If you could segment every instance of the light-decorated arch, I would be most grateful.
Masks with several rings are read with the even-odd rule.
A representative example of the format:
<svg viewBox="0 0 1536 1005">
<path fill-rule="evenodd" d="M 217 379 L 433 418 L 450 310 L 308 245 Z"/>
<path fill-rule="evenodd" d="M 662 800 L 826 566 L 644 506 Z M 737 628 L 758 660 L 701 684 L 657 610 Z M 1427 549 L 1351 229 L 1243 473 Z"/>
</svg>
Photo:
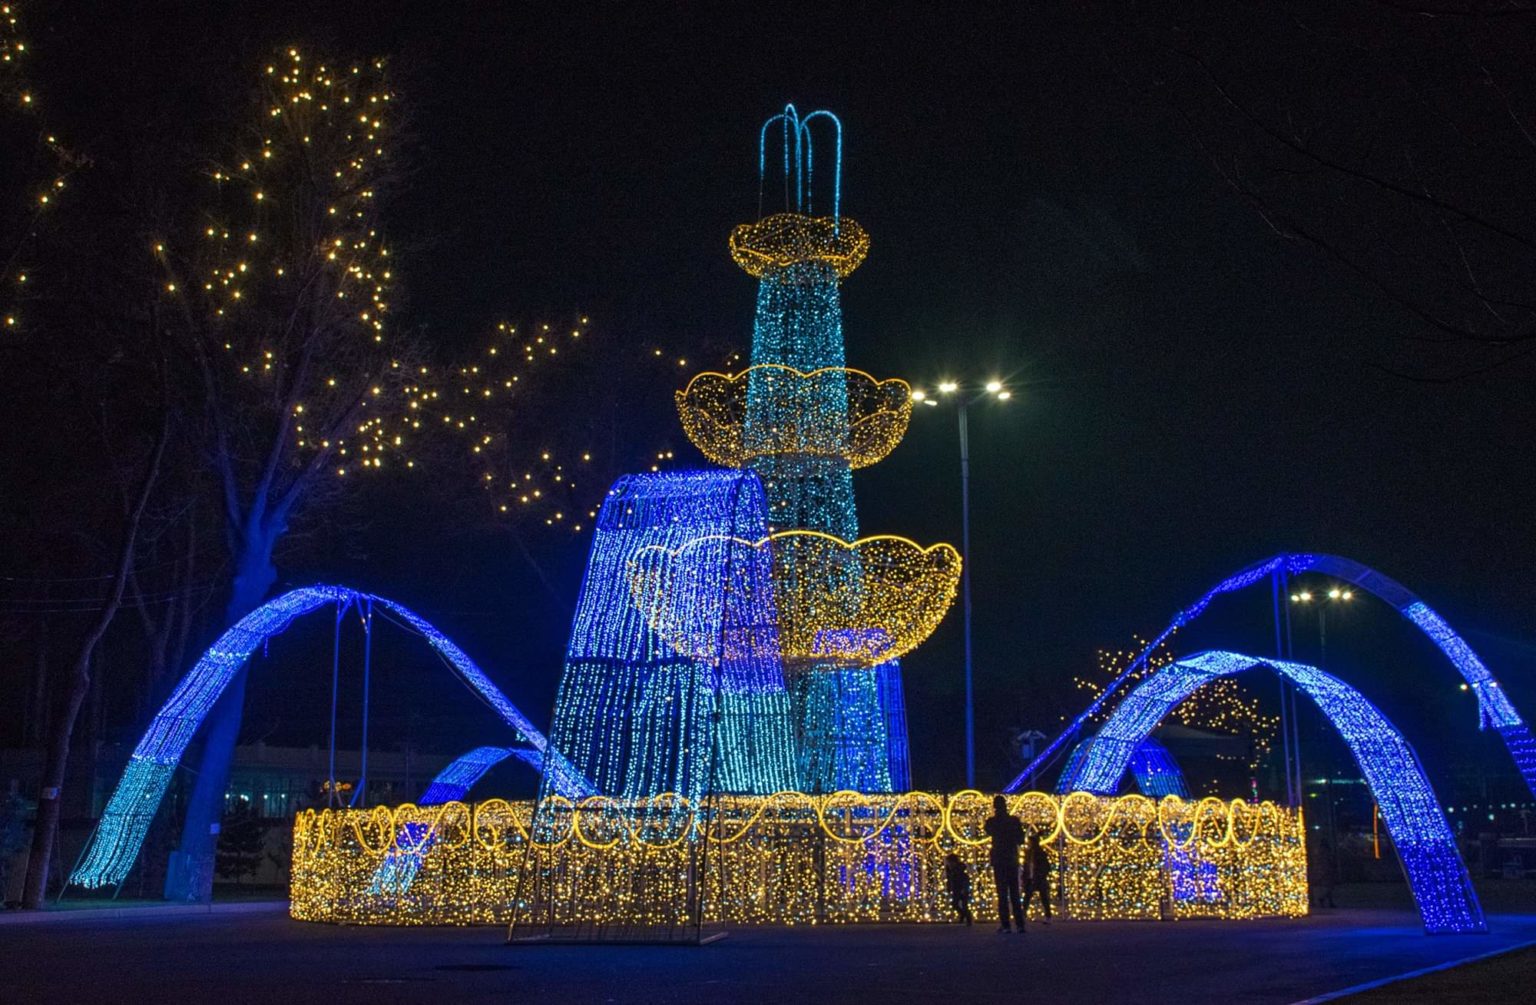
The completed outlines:
<svg viewBox="0 0 1536 1005">
<path fill-rule="evenodd" d="M 1500 735 L 1531 792 L 1536 796 L 1536 738 L 1510 701 L 1501 686 L 1471 647 L 1440 615 L 1399 582 L 1359 562 L 1341 556 L 1309 553 L 1284 553 L 1245 568 L 1221 581 L 1193 604 L 1178 613 L 1166 628 L 1133 659 L 1093 702 L 1004 789 L 1013 794 L 1050 767 L 1069 741 L 1082 734 L 1084 726 L 1106 706 L 1111 698 L 1176 631 L 1198 618 L 1215 598 L 1268 582 L 1279 592 L 1288 577 L 1310 572 L 1330 576 L 1371 594 L 1392 606 L 1435 644 L 1457 670 L 1478 701 L 1479 728 L 1493 727 Z M 1079 787 L 1070 765 L 1061 778 L 1057 789 Z"/>
<path fill-rule="evenodd" d="M 499 746 L 482 746 L 473 749 L 458 757 L 437 774 L 419 799 L 417 805 L 428 806 L 463 800 L 471 788 L 494 767 L 510 757 L 527 764 L 537 774 L 543 774 L 543 752 L 532 746 L 505 747 Z"/>
<path fill-rule="evenodd" d="M 181 757 L 211 708 L 256 648 L 303 616 L 334 605 L 338 617 L 351 604 L 382 613 L 423 637 L 472 691 L 482 698 L 515 733 L 516 739 L 552 762 L 555 776 L 576 792 L 591 790 L 563 757 L 548 750 L 548 741 L 458 646 L 418 615 L 394 601 L 339 586 L 319 585 L 293 590 L 263 604 L 223 633 L 179 682 L 174 692 L 159 710 L 133 752 L 86 851 L 68 880 L 70 884 L 91 888 L 120 884 L 132 868 L 147 832 Z"/>
<path fill-rule="evenodd" d="M 1458 853 L 1451 828 L 1412 747 L 1382 712 L 1346 683 L 1311 665 L 1212 650 L 1164 666 L 1138 684 L 1118 705 L 1095 736 L 1083 742 L 1077 788 L 1102 794 L 1115 791 L 1138 749 L 1161 720 L 1181 702 L 1210 681 L 1266 665 L 1310 696 L 1348 745 L 1376 800 L 1405 870 L 1427 932 L 1435 934 L 1486 930 L 1483 914 Z"/>
</svg>

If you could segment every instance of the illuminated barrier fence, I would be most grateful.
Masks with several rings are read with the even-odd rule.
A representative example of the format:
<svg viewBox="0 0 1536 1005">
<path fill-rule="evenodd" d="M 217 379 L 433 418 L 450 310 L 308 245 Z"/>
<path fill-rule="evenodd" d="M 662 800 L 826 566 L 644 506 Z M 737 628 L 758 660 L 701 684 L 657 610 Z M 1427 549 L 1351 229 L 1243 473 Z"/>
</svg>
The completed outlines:
<svg viewBox="0 0 1536 1005">
<path fill-rule="evenodd" d="M 574 803 L 556 796 L 539 817 L 538 840 L 530 840 L 532 804 L 501 801 L 303 812 L 295 822 L 290 912 L 296 919 L 361 924 L 504 924 L 512 921 L 525 870 L 537 872 L 543 922 L 686 925 L 700 901 L 704 920 L 751 924 L 954 921 L 945 882 L 944 856 L 957 852 L 973 878 L 972 909 L 984 923 L 995 910 L 983 825 L 991 800 L 981 793 L 868 795 L 848 792 L 819 796 L 784 791 L 767 797 L 715 797 L 700 814 L 677 795 L 630 803 L 596 796 Z M 1042 842 L 1053 862 L 1053 899 L 1060 914 L 1077 919 L 1242 918 L 1305 915 L 1307 907 L 1302 814 L 1268 803 L 1201 801 L 1030 792 L 1010 798 L 1009 807 Z M 398 883 L 380 866 L 404 853 L 420 864 Z"/>
</svg>

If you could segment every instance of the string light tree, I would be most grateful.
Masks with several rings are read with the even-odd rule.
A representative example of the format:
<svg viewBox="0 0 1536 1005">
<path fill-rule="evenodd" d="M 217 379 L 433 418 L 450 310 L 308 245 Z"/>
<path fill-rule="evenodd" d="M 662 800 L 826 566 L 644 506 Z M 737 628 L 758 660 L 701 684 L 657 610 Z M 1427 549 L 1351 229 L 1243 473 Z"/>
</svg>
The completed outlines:
<svg viewBox="0 0 1536 1005">
<path fill-rule="evenodd" d="M 802 791 L 902 792 L 910 783 L 899 657 L 929 635 L 954 598 L 961 557 L 946 544 L 924 549 L 905 539 L 885 536 L 860 540 L 851 471 L 880 461 L 903 437 L 913 408 L 910 387 L 902 380 L 881 380 L 845 366 L 839 284 L 864 261 L 868 237 L 857 222 L 840 214 L 842 123 L 828 111 L 815 111 L 802 118 L 791 104 L 763 124 L 759 139 L 759 200 L 769 175 L 770 135 L 780 139 L 771 161 L 782 168 L 785 210 L 737 227 L 729 238 L 732 258 L 759 282 L 750 367 L 741 373 L 702 373 L 676 395 L 684 431 L 708 459 L 729 467 L 748 467 L 759 473 L 767 494 L 770 537 L 755 545 L 771 549 L 781 645 L 796 719 L 799 785 Z M 831 127 L 832 183 L 814 190 L 813 123 Z M 831 215 L 816 216 L 817 200 L 829 197 Z"/>
<path fill-rule="evenodd" d="M 19 4 L 0 2 L 0 103 L 18 117 L 6 122 L 0 145 L 15 143 L 17 152 L 32 145 L 37 156 L 14 157 L 19 174 L 8 178 L 22 193 L 18 199 L 7 199 L 0 217 L 0 295 L 0 335 L 13 336 L 24 330 L 22 306 L 37 285 L 32 269 L 27 263 L 35 251 L 45 218 L 56 209 L 70 176 L 90 163 L 85 156 L 62 145 L 42 119 L 40 100 L 28 72 L 32 50 L 25 36 Z"/>
<path fill-rule="evenodd" d="M 289 47 L 263 68 L 247 118 L 225 161 L 209 169 L 210 198 L 195 219 L 154 241 L 149 249 L 163 269 L 163 307 L 179 321 L 192 395 L 207 419 L 233 574 L 225 621 L 231 625 L 262 602 L 277 579 L 275 553 L 295 521 L 320 517 L 362 476 L 417 468 L 422 448 L 455 441 L 473 463 L 495 442 L 499 427 L 486 413 L 506 403 L 533 363 L 554 352 L 550 333 L 499 326 L 484 358 L 465 366 L 434 366 L 421 336 L 389 327 L 391 307 L 400 287 L 399 267 L 383 234 L 385 207 L 402 182 L 403 109 L 382 60 L 351 64 L 316 59 Z M 210 897 L 216 831 L 243 709 L 246 671 L 242 668 L 209 716 L 202 760 L 188 800 L 179 850 L 173 853 L 165 889 L 168 900 L 206 900 Z"/>
<path fill-rule="evenodd" d="M 1220 677 L 1194 692 L 1173 707 L 1168 719 L 1182 726 L 1248 741 L 1248 754 L 1243 766 L 1250 776 L 1249 785 L 1256 785 L 1259 768 L 1272 752 L 1280 729 L 1280 715 L 1269 712 L 1257 693 L 1244 686 L 1239 677 Z M 1103 649 L 1097 652 L 1098 673 L 1094 677 L 1073 676 L 1074 685 L 1095 700 L 1106 693 L 1111 683 L 1118 681 L 1121 686 L 1132 685 L 1162 672 L 1177 660 L 1172 650 L 1165 642 L 1138 660 L 1148 645 L 1144 639 L 1136 636 L 1130 649 L 1112 651 Z M 1109 709 L 1104 709 L 1084 720 L 1097 728 L 1108 715 Z M 1235 755 L 1217 754 L 1217 760 L 1233 760 Z M 1068 768 L 1065 777 L 1075 777 L 1075 769 Z M 1157 756 L 1155 747 L 1145 756 Z"/>
</svg>

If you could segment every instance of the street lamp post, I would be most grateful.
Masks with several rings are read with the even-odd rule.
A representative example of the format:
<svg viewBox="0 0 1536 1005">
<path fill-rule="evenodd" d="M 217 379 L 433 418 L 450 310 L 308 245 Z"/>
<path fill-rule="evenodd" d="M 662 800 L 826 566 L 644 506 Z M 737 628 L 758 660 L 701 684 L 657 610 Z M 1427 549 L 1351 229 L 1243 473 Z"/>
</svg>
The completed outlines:
<svg viewBox="0 0 1536 1005">
<path fill-rule="evenodd" d="M 975 788 L 974 700 L 972 632 L 972 607 L 970 577 L 971 554 L 969 546 L 969 474 L 968 407 L 988 398 L 1006 402 L 1012 395 L 998 380 L 992 380 L 980 387 L 965 387 L 952 380 L 943 380 L 936 387 L 944 400 L 953 401 L 957 407 L 961 473 L 962 517 L 962 591 L 964 658 L 966 788 Z M 912 400 L 935 408 L 940 402 L 920 389 L 913 389 Z"/>
<path fill-rule="evenodd" d="M 1303 589 L 1291 594 L 1290 599 L 1293 604 L 1316 611 L 1318 615 L 1319 641 L 1318 666 L 1326 671 L 1326 622 L 1329 605 L 1346 604 L 1352 601 L 1354 595 L 1351 589 L 1333 585 L 1325 593 L 1316 594 L 1310 590 Z M 1338 853 L 1336 815 L 1331 786 L 1333 771 L 1330 765 L 1324 764 L 1324 796 L 1327 806 L 1327 821 L 1330 846 L 1330 862 L 1336 862 Z M 1293 710 L 1291 727 L 1295 730 L 1294 738 L 1298 796 L 1302 794 L 1301 783 L 1302 777 L 1299 732 L 1299 724 Z M 1336 866 L 1329 867 L 1336 870 Z"/>
</svg>

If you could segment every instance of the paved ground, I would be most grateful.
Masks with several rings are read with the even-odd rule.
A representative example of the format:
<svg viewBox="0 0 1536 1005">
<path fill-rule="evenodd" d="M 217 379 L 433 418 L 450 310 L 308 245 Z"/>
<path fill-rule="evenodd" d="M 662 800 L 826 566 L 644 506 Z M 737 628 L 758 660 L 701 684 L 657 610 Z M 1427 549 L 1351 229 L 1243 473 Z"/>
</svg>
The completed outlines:
<svg viewBox="0 0 1536 1005">
<path fill-rule="evenodd" d="M 1286 1003 L 1536 940 L 1536 915 L 1493 916 L 1491 936 L 1423 937 L 1416 915 L 1393 911 L 1338 911 L 1292 922 L 1074 923 L 1031 927 L 1028 936 L 996 936 L 989 927 L 891 926 L 735 930 L 724 940 L 703 948 L 636 947 L 506 946 L 502 929 L 395 929 L 334 927 L 293 922 L 277 910 L 167 916 L 148 910 L 117 917 L 50 918 L 44 923 L 0 925 L 3 998 L 15 1002 L 283 1002 L 365 1003 L 491 1001 L 623 1002 L 982 1001 L 1189 1003 L 1209 1000 Z M 1532 979 L 1494 982 L 1478 991 L 1478 1003 L 1531 1002 Z"/>
<path fill-rule="evenodd" d="M 1363 993 L 1349 1000 L 1348 1005 L 1419 1005 L 1424 1002 L 1455 1002 L 1478 1003 L 1490 1000 L 1531 1000 L 1536 988 L 1536 946 L 1393 983 Z"/>
</svg>

